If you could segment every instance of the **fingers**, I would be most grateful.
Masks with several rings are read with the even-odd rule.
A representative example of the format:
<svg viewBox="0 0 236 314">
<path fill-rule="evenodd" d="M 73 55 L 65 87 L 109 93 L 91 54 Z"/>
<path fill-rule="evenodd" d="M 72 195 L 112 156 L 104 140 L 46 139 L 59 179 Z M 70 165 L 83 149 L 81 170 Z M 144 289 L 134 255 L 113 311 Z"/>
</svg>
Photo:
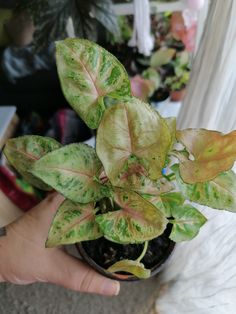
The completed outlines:
<svg viewBox="0 0 236 314">
<path fill-rule="evenodd" d="M 41 205 L 54 213 L 61 204 L 64 200 L 65 198 L 60 194 L 56 192 L 55 192 L 48 194 L 48 196 L 42 201 L 43 205 Z"/>
<path fill-rule="evenodd" d="M 69 289 L 82 292 L 94 293 L 108 296 L 119 295 L 120 286 L 119 282 L 106 278 L 99 274 L 79 260 L 63 252 L 58 250 L 54 256 L 52 260 L 52 266 L 49 271 L 47 280 L 52 283 L 61 285 Z"/>
<path fill-rule="evenodd" d="M 56 192 L 52 192 L 54 193 L 51 193 L 42 201 L 30 211 L 28 212 L 32 215 L 37 218 L 41 218 L 42 216 L 47 217 L 51 222 L 51 219 L 55 214 L 58 208 L 64 200 L 65 198 L 60 194 Z"/>
</svg>

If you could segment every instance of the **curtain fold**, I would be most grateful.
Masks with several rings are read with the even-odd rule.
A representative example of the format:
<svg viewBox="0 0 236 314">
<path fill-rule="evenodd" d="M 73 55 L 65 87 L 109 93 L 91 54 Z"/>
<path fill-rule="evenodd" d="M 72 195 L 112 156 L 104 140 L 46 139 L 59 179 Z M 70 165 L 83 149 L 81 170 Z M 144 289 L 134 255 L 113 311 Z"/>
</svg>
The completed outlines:
<svg viewBox="0 0 236 314">
<path fill-rule="evenodd" d="M 200 127 L 217 130 L 223 132 L 228 132 L 236 128 L 236 107 L 235 103 L 236 87 L 236 1 L 230 0 L 215 0 L 211 2 L 205 28 L 200 45 L 194 61 L 190 80 L 185 98 L 178 117 L 178 128 L 181 129 L 191 127 Z"/>
</svg>

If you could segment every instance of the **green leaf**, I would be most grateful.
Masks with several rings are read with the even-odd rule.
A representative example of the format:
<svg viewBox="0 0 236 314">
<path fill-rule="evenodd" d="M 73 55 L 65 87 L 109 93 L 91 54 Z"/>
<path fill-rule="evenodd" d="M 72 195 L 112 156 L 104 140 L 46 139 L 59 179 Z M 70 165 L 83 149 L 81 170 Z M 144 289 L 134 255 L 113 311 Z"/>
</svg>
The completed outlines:
<svg viewBox="0 0 236 314">
<path fill-rule="evenodd" d="M 56 42 L 56 52 L 57 68 L 63 92 L 67 100 L 73 108 L 91 129 L 97 129 L 105 109 L 103 101 L 104 96 L 108 96 L 116 98 L 131 96 L 129 78 L 123 66 L 114 56 L 104 49 L 96 44 L 83 39 L 65 39 L 67 40 Z"/>
<path fill-rule="evenodd" d="M 142 77 L 153 82 L 155 89 L 158 89 L 161 83 L 161 78 L 160 74 L 156 70 L 152 68 L 150 68 L 146 69 L 146 70 L 142 72 Z"/>
<path fill-rule="evenodd" d="M 119 261 L 114 264 L 107 269 L 108 271 L 112 273 L 119 272 L 125 272 L 130 273 L 141 279 L 145 279 L 150 277 L 151 272 L 150 270 L 145 268 L 144 264 L 141 263 L 136 261 L 124 259 L 124 260 Z"/>
<path fill-rule="evenodd" d="M 84 144 L 80 143 L 78 144 L 71 144 L 63 147 L 54 152 L 49 153 L 35 163 L 31 172 L 36 176 L 51 186 L 66 197 L 75 202 L 86 203 L 99 200 L 103 197 L 109 195 L 108 187 L 100 184 L 97 178 L 101 172 L 102 168 L 102 164 L 97 157 L 94 149 Z"/>
<path fill-rule="evenodd" d="M 175 165 L 171 167 L 175 173 L 176 177 L 176 181 L 179 188 L 186 198 L 196 203 L 208 206 L 212 208 L 220 209 L 229 211 L 236 212 L 236 174 L 231 170 L 220 174 L 214 179 L 208 182 L 191 184 L 186 184 L 182 179 L 179 173 L 179 165 Z"/>
<path fill-rule="evenodd" d="M 170 193 L 166 193 L 159 195 L 153 196 L 155 195 L 146 195 L 142 196 L 146 199 L 164 213 L 165 217 L 171 217 L 172 215 L 172 208 L 183 204 L 185 200 L 185 199 L 181 193 L 176 192 L 172 192 Z"/>
<path fill-rule="evenodd" d="M 83 241 L 94 240 L 102 236 L 102 234 L 95 220 L 95 211 L 93 203 L 83 204 L 75 203 L 69 200 L 65 200 L 61 205 L 58 210 L 56 214 L 52 223 L 46 243 L 46 247 L 53 247 L 64 244 L 71 244 Z"/>
<path fill-rule="evenodd" d="M 152 54 L 150 64 L 152 68 L 158 68 L 163 65 L 170 63 L 176 52 L 176 50 L 171 48 L 162 48 Z"/>
<path fill-rule="evenodd" d="M 187 67 L 189 65 L 190 59 L 190 55 L 188 51 L 186 50 L 180 52 L 179 53 L 178 51 L 176 59 L 178 63 L 179 66 L 183 68 Z"/>
<path fill-rule="evenodd" d="M 225 135 L 219 132 L 202 129 L 187 129 L 176 132 L 176 139 L 181 142 L 193 156 L 195 160 L 190 160 L 180 161 L 180 173 L 183 180 L 187 183 L 193 184 L 193 183 L 209 181 L 215 178 L 221 172 L 231 169 L 236 158 L 236 131 L 226 134 Z"/>
<path fill-rule="evenodd" d="M 169 238 L 175 242 L 187 241 L 192 239 L 198 234 L 200 229 L 202 225 L 204 225 L 207 220 L 197 209 L 190 205 L 184 205 L 180 206 L 176 206 L 171 209 L 172 216 L 175 218 L 169 221 L 173 224 L 172 230 Z"/>
<path fill-rule="evenodd" d="M 105 237 L 109 240 L 118 243 L 126 244 L 131 243 L 138 243 L 155 238 L 163 233 L 168 222 L 161 211 L 157 210 L 152 204 L 145 200 L 135 192 L 127 191 L 117 188 L 115 191 L 114 199 L 121 209 L 103 214 L 97 215 L 96 220 Z"/>
<path fill-rule="evenodd" d="M 141 176 L 148 177 L 152 180 L 156 180 L 162 176 L 161 172 L 166 160 L 166 156 L 171 144 L 171 136 L 170 131 L 164 119 L 155 111 L 146 104 L 136 98 L 131 98 L 129 101 L 125 101 L 107 109 L 102 120 L 97 133 L 97 145 L 96 147 L 97 153 L 104 166 L 106 174 L 114 186 L 127 187 L 127 179 L 132 176 Z M 130 182 L 136 182 L 131 177 Z M 137 188 L 140 187 L 139 182 Z"/>
<path fill-rule="evenodd" d="M 10 164 L 19 172 L 28 183 L 42 190 L 51 190 L 51 187 L 49 186 L 39 179 L 38 179 L 29 172 L 36 161 L 46 154 L 57 149 L 62 145 L 52 138 L 33 135 L 31 136 L 27 135 L 21 137 L 9 139 L 6 144 L 3 151 Z"/>
</svg>

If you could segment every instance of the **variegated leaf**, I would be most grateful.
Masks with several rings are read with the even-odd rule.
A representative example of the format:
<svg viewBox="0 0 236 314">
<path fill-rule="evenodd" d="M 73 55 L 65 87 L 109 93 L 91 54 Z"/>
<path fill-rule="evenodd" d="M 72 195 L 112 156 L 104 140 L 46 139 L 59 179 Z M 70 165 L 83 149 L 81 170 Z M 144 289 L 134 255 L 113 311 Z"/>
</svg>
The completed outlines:
<svg viewBox="0 0 236 314">
<path fill-rule="evenodd" d="M 128 76 L 122 64 L 111 54 L 103 48 L 92 42 L 82 39 L 70 38 L 56 43 L 56 52 L 57 68 L 63 92 L 67 100 L 73 108 L 91 129 L 97 129 L 105 109 L 103 101 L 104 96 L 108 96 L 116 98 L 131 96 L 130 84 Z"/>
<path fill-rule="evenodd" d="M 118 243 L 126 244 L 131 243 L 138 243 L 155 238 L 163 233 L 168 222 L 161 211 L 160 211 L 154 206 L 136 193 L 131 191 L 127 191 L 117 188 L 115 190 L 114 199 L 121 209 L 103 214 L 97 215 L 96 220 L 105 237 L 109 240 Z"/>
<path fill-rule="evenodd" d="M 151 271 L 150 270 L 145 268 L 144 264 L 141 263 L 136 261 L 124 259 L 124 260 L 119 261 L 114 264 L 106 270 L 112 273 L 121 272 L 126 272 L 134 275 L 138 278 L 143 279 L 149 278 L 151 273 Z"/>
<path fill-rule="evenodd" d="M 114 106 L 107 109 L 100 124 L 97 135 L 97 145 L 96 147 L 97 153 L 104 166 L 106 174 L 114 186 L 127 187 L 131 188 L 130 184 L 138 184 L 133 187 L 139 188 L 141 180 L 137 180 L 129 177 L 136 176 L 141 176 L 148 177 L 152 180 L 156 180 L 162 176 L 161 172 L 166 160 L 166 156 L 171 144 L 171 136 L 170 131 L 164 119 L 146 104 L 135 98 L 132 98 L 128 101 L 124 101 Z"/>
<path fill-rule="evenodd" d="M 200 228 L 204 225 L 207 220 L 197 209 L 190 205 L 183 205 L 181 206 L 174 206 L 171 210 L 172 216 L 175 218 L 170 220 L 170 221 L 173 225 L 172 230 L 169 238 L 175 242 L 187 241 L 193 239 L 199 232 Z"/>
<path fill-rule="evenodd" d="M 229 211 L 236 212 L 236 177 L 235 173 L 231 170 L 220 174 L 212 180 L 207 182 L 191 184 L 186 184 L 182 179 L 179 173 L 179 165 L 175 165 L 171 167 L 175 173 L 176 177 L 176 181 L 179 188 L 186 198 L 196 203 L 208 206 L 212 208 L 220 209 Z"/>
<path fill-rule="evenodd" d="M 219 132 L 202 129 L 187 129 L 176 132 L 177 140 L 181 142 L 193 156 L 195 160 L 189 160 L 181 161 L 180 166 L 180 173 L 183 180 L 187 183 L 205 182 L 213 179 L 221 172 L 231 169 L 236 158 L 236 131 L 226 134 L 225 135 Z"/>
<path fill-rule="evenodd" d="M 146 195 L 142 196 L 150 202 L 160 210 L 164 213 L 165 217 L 171 217 L 172 215 L 172 208 L 176 206 L 182 205 L 184 203 L 185 199 L 181 193 L 176 192 L 172 192 L 168 193 L 164 193 L 159 195 Z"/>
<path fill-rule="evenodd" d="M 78 144 L 71 144 L 63 147 L 54 152 L 48 154 L 35 163 L 32 169 L 32 173 L 69 199 L 75 202 L 86 203 L 99 200 L 103 197 L 108 195 L 109 192 L 107 186 L 101 184 L 97 178 L 101 172 L 102 165 L 98 158 L 94 149 L 84 144 L 80 143 Z"/>
<path fill-rule="evenodd" d="M 52 138 L 47 137 L 43 137 L 35 135 L 27 135 L 21 137 L 9 139 L 6 144 L 3 151 L 10 164 L 22 175 L 27 182 L 36 187 L 43 190 L 51 190 L 51 187 L 46 184 L 41 180 L 37 178 L 29 172 L 31 169 L 34 163 L 46 154 L 57 149 L 62 145 Z"/>
<path fill-rule="evenodd" d="M 75 203 L 69 200 L 65 200 L 61 205 L 58 210 L 56 214 L 52 223 L 46 243 L 46 247 L 53 247 L 64 244 L 71 244 L 83 241 L 94 240 L 102 236 L 102 234 L 95 220 L 95 211 L 93 203 L 83 204 Z"/>
<path fill-rule="evenodd" d="M 161 178 L 156 181 L 153 181 L 143 176 L 132 175 L 131 177 L 127 178 L 127 184 L 125 185 L 127 189 L 136 191 L 140 194 L 146 194 L 156 196 L 170 191 L 174 189 L 172 183 L 164 178 Z M 135 181 L 130 181 L 133 179 Z"/>
</svg>

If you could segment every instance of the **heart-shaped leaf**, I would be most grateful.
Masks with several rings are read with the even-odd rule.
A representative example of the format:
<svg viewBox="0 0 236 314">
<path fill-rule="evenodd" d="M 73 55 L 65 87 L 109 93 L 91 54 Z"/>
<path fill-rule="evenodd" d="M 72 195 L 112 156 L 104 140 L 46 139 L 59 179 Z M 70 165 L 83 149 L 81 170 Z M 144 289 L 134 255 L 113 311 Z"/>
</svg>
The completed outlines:
<svg viewBox="0 0 236 314">
<path fill-rule="evenodd" d="M 57 68 L 63 92 L 67 100 L 73 108 L 80 116 L 90 128 L 94 129 L 98 127 L 105 108 L 103 101 L 103 96 L 110 96 L 116 98 L 131 96 L 130 84 L 128 76 L 122 64 L 111 54 L 103 48 L 92 42 L 82 39 L 70 38 L 56 43 L 56 52 Z"/>
<path fill-rule="evenodd" d="M 69 200 L 65 200 L 61 205 L 58 210 L 56 214 L 52 223 L 46 243 L 46 247 L 53 247 L 64 244 L 71 244 L 83 241 L 94 240 L 102 236 L 102 234 L 95 220 L 95 211 L 93 203 L 81 204 L 75 203 Z"/>
<path fill-rule="evenodd" d="M 38 188 L 42 190 L 51 190 L 51 187 L 44 183 L 44 182 L 37 178 L 29 172 L 36 161 L 46 154 L 57 149 L 62 145 L 52 138 L 33 135 L 31 136 L 27 135 L 21 137 L 9 139 L 6 144 L 3 151 L 9 162 L 24 178 L 27 182 Z"/>
<path fill-rule="evenodd" d="M 124 244 L 133 243 L 138 243 L 155 238 L 163 233 L 168 222 L 161 211 L 160 211 L 154 206 L 136 193 L 131 191 L 127 191 L 117 188 L 115 190 L 114 199 L 121 209 L 96 216 L 96 220 L 105 237 L 106 238 L 111 241 Z"/>
<path fill-rule="evenodd" d="M 165 193 L 158 195 L 146 195 L 142 196 L 150 202 L 160 210 L 164 213 L 165 217 L 171 217 L 172 215 L 172 208 L 183 204 L 185 200 L 185 199 L 181 193 L 175 192 L 171 192 L 169 193 Z"/>
<path fill-rule="evenodd" d="M 127 187 L 127 178 L 133 175 L 149 177 L 152 180 L 156 180 L 162 176 L 161 172 L 166 160 L 166 156 L 171 144 L 171 136 L 169 128 L 163 118 L 146 104 L 135 98 L 131 98 L 128 102 L 125 101 L 107 109 L 99 126 L 97 136 L 97 153 L 104 166 L 106 174 L 114 186 Z M 132 179 L 131 181 L 136 181 Z"/>
<path fill-rule="evenodd" d="M 141 279 L 145 279 L 150 277 L 151 272 L 150 270 L 145 268 L 144 264 L 141 263 L 136 261 L 124 259 L 124 260 L 119 261 L 114 264 L 107 269 L 108 271 L 112 273 L 121 272 L 126 272 L 132 274 Z"/>
<path fill-rule="evenodd" d="M 86 203 L 98 200 L 105 196 L 109 196 L 109 192 L 107 186 L 101 184 L 97 178 L 101 172 L 102 168 L 102 165 L 98 158 L 94 149 L 83 143 L 71 144 L 63 147 L 54 152 L 49 153 L 39 160 L 33 165 L 32 172 L 34 175 L 42 180 L 69 199 L 75 202 Z"/>
<path fill-rule="evenodd" d="M 185 129 L 187 130 L 177 131 L 176 136 L 177 140 L 181 142 L 193 156 L 195 160 L 185 160 L 180 163 L 180 173 L 183 180 L 187 183 L 205 182 L 213 179 L 221 172 L 231 169 L 236 158 L 236 131 L 224 135 L 222 133 L 215 131 L 210 131 L 203 129 Z"/>
<path fill-rule="evenodd" d="M 179 173 L 179 165 L 173 165 L 172 169 L 175 173 L 176 177 L 176 181 L 179 188 L 186 198 L 196 203 L 208 206 L 212 208 L 220 209 L 229 211 L 236 212 L 236 175 L 232 170 L 219 174 L 217 177 L 210 181 L 202 183 L 186 184 L 182 179 Z"/>
<path fill-rule="evenodd" d="M 184 205 L 180 206 L 174 206 L 171 210 L 172 216 L 175 218 L 169 221 L 173 224 L 172 230 L 169 238 L 175 242 L 187 241 L 192 239 L 198 234 L 201 227 L 207 220 L 197 209 L 190 205 Z"/>
</svg>

